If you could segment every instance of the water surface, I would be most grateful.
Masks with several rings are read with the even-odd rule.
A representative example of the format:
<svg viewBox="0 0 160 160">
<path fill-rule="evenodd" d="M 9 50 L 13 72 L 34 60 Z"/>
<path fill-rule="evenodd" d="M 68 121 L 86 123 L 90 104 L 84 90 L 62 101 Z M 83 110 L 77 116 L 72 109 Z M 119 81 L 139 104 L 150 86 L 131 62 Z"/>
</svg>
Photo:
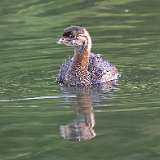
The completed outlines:
<svg viewBox="0 0 160 160">
<path fill-rule="evenodd" d="M 159 124 L 160 120 L 160 61 L 159 57 L 160 51 L 160 18 L 160 14 L 159 10 L 160 2 L 157 0 L 102 0 L 98 1 L 80 0 L 71 1 L 57 0 L 30 0 L 26 1 L 22 0 L 7 1 L 3 0 L 0 3 L 0 159 L 5 160 L 10 160 L 14 159 L 19 160 L 51 159 L 60 160 L 84 159 L 88 160 L 92 159 L 129 160 L 159 160 L 160 156 L 160 128 Z M 89 30 L 93 40 L 93 51 L 102 54 L 118 67 L 122 75 L 117 88 L 113 90 L 94 91 L 91 93 L 70 90 L 66 90 L 57 85 L 55 81 L 57 72 L 60 64 L 64 62 L 65 57 L 71 56 L 73 52 L 71 48 L 57 45 L 56 42 L 63 30 L 67 25 L 80 25 L 85 26 Z M 90 117 L 90 121 L 84 121 L 91 126 L 96 134 L 91 140 L 83 140 L 79 142 L 75 142 L 63 138 L 60 133 L 60 127 L 79 121 L 83 122 L 85 116 Z M 87 110 L 82 109 L 85 105 L 89 106 Z"/>
</svg>

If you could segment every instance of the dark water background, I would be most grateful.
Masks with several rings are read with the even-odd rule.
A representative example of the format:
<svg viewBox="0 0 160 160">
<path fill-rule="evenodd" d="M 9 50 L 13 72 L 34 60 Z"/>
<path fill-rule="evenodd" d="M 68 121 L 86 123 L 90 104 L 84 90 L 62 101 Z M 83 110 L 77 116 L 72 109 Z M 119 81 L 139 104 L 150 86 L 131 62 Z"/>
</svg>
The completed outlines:
<svg viewBox="0 0 160 160">
<path fill-rule="evenodd" d="M 160 1 L 156 0 L 73 0 L 1 0 L 0 3 L 0 160 L 91 160 L 97 159 L 102 160 L 106 159 L 111 160 L 160 160 Z M 118 87 L 112 92 L 102 92 L 94 94 L 91 99 L 92 104 L 94 109 L 96 138 L 78 143 L 61 138 L 59 126 L 68 124 L 77 118 L 73 107 L 79 107 L 77 101 L 78 95 L 74 92 L 62 91 L 55 81 L 56 75 L 60 64 L 64 62 L 65 57 L 72 55 L 72 49 L 64 46 L 60 46 L 56 44 L 57 39 L 62 33 L 64 28 L 69 25 L 80 25 L 85 26 L 89 30 L 93 40 L 93 51 L 102 54 L 117 66 L 122 74 Z"/>
</svg>

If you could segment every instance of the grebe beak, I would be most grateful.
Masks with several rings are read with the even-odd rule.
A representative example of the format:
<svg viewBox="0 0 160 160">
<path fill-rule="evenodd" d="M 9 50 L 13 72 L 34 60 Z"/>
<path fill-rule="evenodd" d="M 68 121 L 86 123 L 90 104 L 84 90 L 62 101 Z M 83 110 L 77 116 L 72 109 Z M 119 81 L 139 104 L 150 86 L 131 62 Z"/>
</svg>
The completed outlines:
<svg viewBox="0 0 160 160">
<path fill-rule="evenodd" d="M 64 44 L 65 40 L 65 38 L 61 37 L 57 42 L 57 44 Z"/>
</svg>

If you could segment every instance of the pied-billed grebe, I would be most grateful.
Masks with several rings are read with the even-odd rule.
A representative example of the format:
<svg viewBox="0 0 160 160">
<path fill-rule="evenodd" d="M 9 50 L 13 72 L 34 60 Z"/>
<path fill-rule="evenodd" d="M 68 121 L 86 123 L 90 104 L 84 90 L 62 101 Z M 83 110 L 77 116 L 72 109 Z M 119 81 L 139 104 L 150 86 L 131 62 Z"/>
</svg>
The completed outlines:
<svg viewBox="0 0 160 160">
<path fill-rule="evenodd" d="M 67 60 L 66 61 L 60 68 L 59 73 L 57 78 L 57 82 L 67 85 L 72 86 L 88 86 L 99 85 L 107 83 L 118 79 L 120 75 L 118 72 L 117 68 L 107 60 L 104 60 L 99 54 L 95 54 L 91 52 L 92 42 L 91 38 L 88 32 L 84 27 L 76 26 L 71 26 L 64 29 L 64 31 L 63 36 L 59 39 L 58 44 L 65 44 L 65 45 L 74 47 L 74 53 L 73 57 Z"/>
</svg>

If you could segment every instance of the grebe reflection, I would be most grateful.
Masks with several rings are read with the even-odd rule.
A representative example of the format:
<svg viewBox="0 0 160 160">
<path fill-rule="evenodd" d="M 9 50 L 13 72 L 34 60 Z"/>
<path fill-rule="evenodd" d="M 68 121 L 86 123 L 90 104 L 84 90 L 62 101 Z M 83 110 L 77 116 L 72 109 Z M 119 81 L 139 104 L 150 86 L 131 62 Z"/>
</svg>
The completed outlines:
<svg viewBox="0 0 160 160">
<path fill-rule="evenodd" d="M 115 80 L 115 83 L 111 83 L 102 88 L 90 88 L 82 87 L 84 88 L 78 87 L 68 87 L 60 86 L 60 89 L 63 94 L 63 95 L 67 95 L 68 98 L 65 99 L 66 102 L 71 104 L 74 111 L 74 113 L 76 117 L 73 121 L 66 124 L 60 126 L 60 133 L 63 138 L 68 140 L 77 141 L 86 140 L 90 140 L 96 137 L 95 126 L 96 122 L 95 124 L 96 118 L 95 120 L 94 108 L 97 106 L 92 106 L 98 102 L 98 105 L 104 98 L 106 99 L 112 95 L 113 91 L 117 90 L 118 88 L 118 82 L 117 84 Z"/>
<path fill-rule="evenodd" d="M 74 119 L 74 121 L 65 125 L 61 125 L 60 127 L 60 131 L 61 135 L 64 139 L 66 139 L 74 141 L 89 140 L 95 137 L 96 135 L 94 128 L 95 124 L 95 118 L 92 105 L 91 99 L 89 95 L 87 94 L 81 94 L 83 95 L 78 95 L 76 98 L 76 103 L 74 107 L 74 111 L 76 115 L 76 119 Z"/>
</svg>

